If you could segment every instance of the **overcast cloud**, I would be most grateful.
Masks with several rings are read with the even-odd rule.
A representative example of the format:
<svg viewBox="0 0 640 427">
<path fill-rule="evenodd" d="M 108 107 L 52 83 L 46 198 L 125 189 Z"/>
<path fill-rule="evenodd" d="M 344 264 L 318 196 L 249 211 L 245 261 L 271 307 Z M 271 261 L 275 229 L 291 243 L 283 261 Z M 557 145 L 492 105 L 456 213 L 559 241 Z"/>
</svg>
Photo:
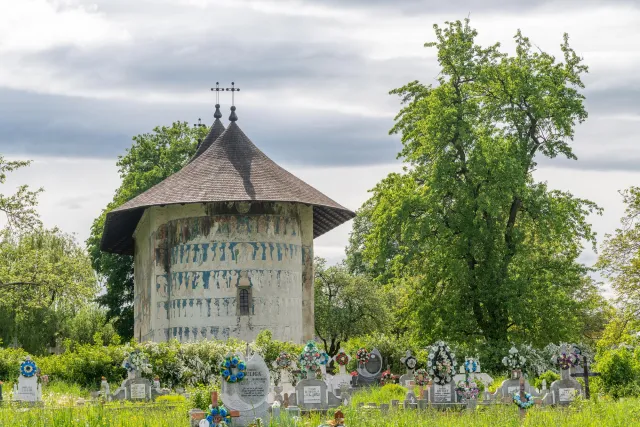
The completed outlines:
<svg viewBox="0 0 640 427">
<path fill-rule="evenodd" d="M 608 211 L 595 227 L 601 234 L 614 230 L 622 209 L 616 191 L 640 181 L 640 149 L 635 138 L 640 132 L 640 53 L 640 5 L 638 1 L 524 1 L 346 0 L 268 1 L 169 0 L 0 0 L 0 153 L 16 158 L 38 158 L 31 172 L 18 177 L 47 188 L 40 207 L 48 225 L 59 225 L 86 239 L 89 224 L 119 185 L 114 160 L 130 145 L 132 136 L 178 120 L 211 122 L 214 99 L 209 89 L 218 80 L 225 86 L 234 80 L 242 90 L 236 98 L 240 126 L 263 151 L 344 205 L 356 209 L 367 197 L 366 191 L 388 172 L 401 168 L 395 157 L 400 145 L 397 137 L 387 135 L 399 106 L 397 98 L 388 95 L 389 90 L 415 79 L 431 84 L 438 77 L 434 52 L 422 45 L 433 39 L 432 24 L 470 16 L 483 44 L 501 41 L 505 50 L 512 50 L 511 38 L 519 27 L 541 49 L 558 53 L 563 32 L 569 32 L 572 45 L 591 68 L 585 80 L 589 120 L 578 128 L 573 148 L 580 161 L 539 159 L 540 179 L 548 179 L 551 186 L 578 192 L 587 188 L 600 188 L 594 198 Z M 318 253 L 339 260 L 351 225 L 346 225 L 316 241 Z M 231 99 L 224 93 L 221 100 L 226 117 Z"/>
</svg>

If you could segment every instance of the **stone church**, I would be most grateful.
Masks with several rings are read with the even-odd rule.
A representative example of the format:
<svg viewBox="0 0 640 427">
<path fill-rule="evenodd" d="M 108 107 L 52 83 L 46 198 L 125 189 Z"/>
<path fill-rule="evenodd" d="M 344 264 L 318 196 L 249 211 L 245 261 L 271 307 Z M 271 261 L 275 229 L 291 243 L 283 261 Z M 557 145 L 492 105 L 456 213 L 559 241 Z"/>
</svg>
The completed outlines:
<svg viewBox="0 0 640 427">
<path fill-rule="evenodd" d="M 220 120 L 221 113 L 216 103 L 215 120 L 206 138 L 199 144 L 196 154 L 181 170 L 108 214 L 101 243 L 102 251 L 134 256 L 134 331 L 136 340 L 160 342 L 175 338 L 182 342 L 233 337 L 250 341 L 263 329 L 271 330 L 275 339 L 302 342 L 314 337 L 313 239 L 352 219 L 355 214 L 280 167 L 259 150 L 238 126 L 235 107 L 231 107 L 230 123 L 226 129 Z"/>
</svg>

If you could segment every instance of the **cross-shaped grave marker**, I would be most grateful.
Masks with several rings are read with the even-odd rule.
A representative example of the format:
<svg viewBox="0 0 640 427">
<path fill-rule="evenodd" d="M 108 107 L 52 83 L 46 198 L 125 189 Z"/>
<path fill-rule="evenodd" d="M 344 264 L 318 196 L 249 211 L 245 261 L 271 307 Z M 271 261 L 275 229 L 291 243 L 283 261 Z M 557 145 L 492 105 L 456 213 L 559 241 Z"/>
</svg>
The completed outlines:
<svg viewBox="0 0 640 427">
<path fill-rule="evenodd" d="M 600 373 L 596 372 L 589 372 L 589 365 L 586 356 L 583 356 L 583 369 L 584 369 L 582 373 L 572 373 L 570 377 L 580 377 L 584 378 L 585 386 L 585 397 L 588 401 L 590 398 L 589 377 L 600 376 Z"/>
<path fill-rule="evenodd" d="M 525 385 L 525 381 L 524 374 L 523 376 L 521 372 L 520 374 L 519 383 L 520 389 L 520 393 L 519 391 L 521 403 L 522 402 L 526 402 Z M 521 418 L 524 418 L 526 413 L 525 409 L 521 408 L 520 409 L 520 414 Z"/>
</svg>

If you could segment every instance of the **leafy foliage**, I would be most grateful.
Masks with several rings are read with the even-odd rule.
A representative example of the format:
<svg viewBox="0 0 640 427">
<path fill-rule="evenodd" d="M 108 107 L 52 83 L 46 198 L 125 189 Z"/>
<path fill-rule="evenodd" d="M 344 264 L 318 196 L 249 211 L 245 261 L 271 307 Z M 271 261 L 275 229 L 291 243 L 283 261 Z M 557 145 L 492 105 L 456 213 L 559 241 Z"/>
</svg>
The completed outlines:
<svg viewBox="0 0 640 427">
<path fill-rule="evenodd" d="M 197 142 L 206 136 L 207 129 L 203 127 L 191 127 L 187 122 L 175 122 L 169 127 L 155 127 L 153 132 L 134 136 L 132 145 L 123 156 L 118 157 L 117 165 L 122 182 L 113 199 L 93 222 L 90 235 L 86 243 L 93 267 L 106 286 L 106 293 L 98 298 L 99 303 L 108 308 L 107 317 L 115 320 L 115 326 L 119 335 L 126 339 L 133 337 L 133 256 L 105 253 L 100 250 L 100 246 L 106 214 L 181 169 L 196 151 Z"/>
<path fill-rule="evenodd" d="M 622 192 L 623 200 L 626 205 L 625 215 L 621 220 L 621 228 L 616 229 L 614 235 L 607 235 L 602 250 L 598 263 L 604 274 L 610 281 L 618 297 L 618 301 L 623 310 L 622 317 L 628 320 L 637 319 L 640 312 L 640 187 L 632 187 Z"/>
<path fill-rule="evenodd" d="M 575 158 L 570 144 L 576 124 L 585 120 L 581 76 L 588 70 L 569 45 L 567 35 L 561 45 L 564 62 L 533 48 L 531 42 L 519 32 L 515 36 L 516 53 L 513 57 L 499 50 L 499 45 L 483 47 L 475 43 L 476 31 L 466 22 L 456 21 L 442 28 L 435 26 L 436 42 L 426 44 L 436 48 L 441 69 L 437 87 L 415 81 L 391 92 L 400 96 L 404 105 L 391 132 L 401 134 L 403 146 L 400 156 L 409 164 L 402 174 L 391 174 L 375 187 L 372 199 L 363 207 L 365 217 L 353 231 L 351 257 L 353 267 L 374 272 L 382 283 L 411 282 L 410 307 L 417 312 L 423 341 L 443 338 L 474 343 L 492 358 L 508 349 L 509 339 L 541 346 L 551 341 L 569 340 L 589 332 L 586 320 L 603 315 L 598 308 L 604 306 L 595 286 L 587 277 L 588 269 L 577 261 L 584 241 L 594 244 L 596 239 L 587 220 L 588 214 L 601 212 L 596 205 L 565 192 L 549 190 L 546 184 L 534 182 L 532 176 L 537 156 Z"/>
<path fill-rule="evenodd" d="M 34 191 L 30 189 L 27 185 L 23 185 L 18 188 L 16 193 L 9 195 L 0 194 L 0 212 L 4 213 L 8 225 L 10 229 L 17 232 L 37 228 L 42 224 L 35 208 L 37 205 L 37 197 L 44 190 L 41 188 Z M 0 154 L 0 184 L 5 184 L 6 180 L 7 174 L 21 168 L 29 165 L 31 161 L 7 161 Z"/>
<path fill-rule="evenodd" d="M 640 395 L 640 350 L 636 349 L 635 351 L 624 346 L 601 353 L 597 360 L 596 368 L 601 375 L 596 379 L 600 384 L 603 391 L 615 398 Z"/>
<path fill-rule="evenodd" d="M 323 259 L 316 259 L 315 272 L 315 324 L 316 334 L 324 344 L 326 352 L 331 356 L 337 354 L 342 344 L 350 338 L 366 334 L 382 328 L 385 322 L 385 305 L 377 286 L 363 275 L 352 276 L 343 265 L 328 267 Z"/>
</svg>

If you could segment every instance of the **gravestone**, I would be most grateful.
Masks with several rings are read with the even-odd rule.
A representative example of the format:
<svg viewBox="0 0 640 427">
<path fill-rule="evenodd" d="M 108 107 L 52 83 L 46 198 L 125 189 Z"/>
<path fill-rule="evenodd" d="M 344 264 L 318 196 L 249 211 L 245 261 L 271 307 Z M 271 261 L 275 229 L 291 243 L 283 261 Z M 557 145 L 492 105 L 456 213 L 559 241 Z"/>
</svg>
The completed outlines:
<svg viewBox="0 0 640 427">
<path fill-rule="evenodd" d="M 142 377 L 142 372 L 150 372 L 150 366 L 145 356 L 140 351 L 136 350 L 128 354 L 122 363 L 122 367 L 127 370 L 127 378 L 122 382 L 120 387 L 116 390 L 112 396 L 113 400 L 147 401 L 152 399 L 151 391 L 152 387 L 151 381 Z"/>
<path fill-rule="evenodd" d="M 429 390 L 429 401 L 433 404 L 451 404 L 456 403 L 456 394 L 454 384 L 450 382 L 445 384 L 432 384 Z"/>
<path fill-rule="evenodd" d="M 267 399 L 269 392 L 270 379 L 269 370 L 263 358 L 258 354 L 254 354 L 246 363 L 245 377 L 240 381 L 235 383 L 231 383 L 223 379 L 221 396 L 224 403 L 225 407 L 231 411 L 239 411 L 239 417 L 233 419 L 233 426 L 246 426 L 254 422 L 257 418 L 261 418 L 263 425 L 268 425 L 269 421 L 269 405 Z M 238 359 L 242 359 L 241 355 L 237 355 Z"/>
<path fill-rule="evenodd" d="M 428 348 L 429 352 L 427 366 L 428 373 L 432 379 L 432 384 L 428 391 L 428 400 L 433 405 L 451 405 L 456 403 L 456 393 L 454 384 L 452 382 L 456 372 L 457 365 L 455 355 L 447 344 L 443 341 L 439 341 Z M 448 370 L 444 368 L 448 366 Z"/>
<path fill-rule="evenodd" d="M 582 386 L 578 381 L 571 377 L 570 368 L 565 370 L 561 370 L 561 379 L 555 381 L 551 384 L 550 391 L 553 395 L 553 403 L 565 406 L 570 404 L 577 396 L 582 394 Z"/>
<path fill-rule="evenodd" d="M 134 374 L 122 382 L 120 387 L 113 393 L 112 398 L 114 400 L 147 401 L 152 399 L 152 383 L 147 379 L 142 377 L 138 371 L 134 371 Z"/>
<path fill-rule="evenodd" d="M 401 376 L 399 380 L 400 385 L 405 387 L 409 387 L 409 382 L 415 381 L 415 377 L 414 375 L 415 369 L 417 362 L 416 358 L 413 356 L 410 350 L 407 350 L 405 357 L 401 358 L 400 361 L 405 365 L 406 369 L 406 373 Z"/>
<path fill-rule="evenodd" d="M 37 371 L 37 367 L 34 361 L 33 362 L 29 356 L 27 356 L 20 366 L 20 375 L 17 382 L 14 386 L 13 391 L 13 401 L 32 402 L 38 402 L 42 400 L 42 393 L 41 386 L 38 382 Z"/>
<path fill-rule="evenodd" d="M 493 395 L 496 399 L 500 401 L 511 402 L 513 395 L 520 392 L 520 377 L 523 375 L 521 371 L 517 370 L 513 370 L 511 376 L 511 378 L 503 381 L 500 387 L 496 391 Z M 524 392 L 529 393 L 533 396 L 539 395 L 525 378 L 524 385 Z"/>
<path fill-rule="evenodd" d="M 375 347 L 370 354 L 369 360 L 365 364 L 359 363 L 357 369 L 358 377 L 357 382 L 358 386 L 366 386 L 378 384 L 382 375 L 383 363 L 382 357 L 379 351 Z"/>
<path fill-rule="evenodd" d="M 334 363 L 338 364 L 339 371 L 336 375 L 332 377 L 330 383 L 329 381 L 331 391 L 337 396 L 341 396 L 342 391 L 345 385 L 347 390 L 349 389 L 352 379 L 351 375 L 346 372 L 346 366 L 352 358 L 341 348 L 337 354 L 333 357 Z"/>
<path fill-rule="evenodd" d="M 305 409 L 327 409 L 328 407 L 327 385 L 324 381 L 315 379 L 306 379 L 300 381 L 296 386 L 296 401 L 298 406 Z M 341 401 L 338 401 L 336 406 L 340 404 Z"/>
</svg>

